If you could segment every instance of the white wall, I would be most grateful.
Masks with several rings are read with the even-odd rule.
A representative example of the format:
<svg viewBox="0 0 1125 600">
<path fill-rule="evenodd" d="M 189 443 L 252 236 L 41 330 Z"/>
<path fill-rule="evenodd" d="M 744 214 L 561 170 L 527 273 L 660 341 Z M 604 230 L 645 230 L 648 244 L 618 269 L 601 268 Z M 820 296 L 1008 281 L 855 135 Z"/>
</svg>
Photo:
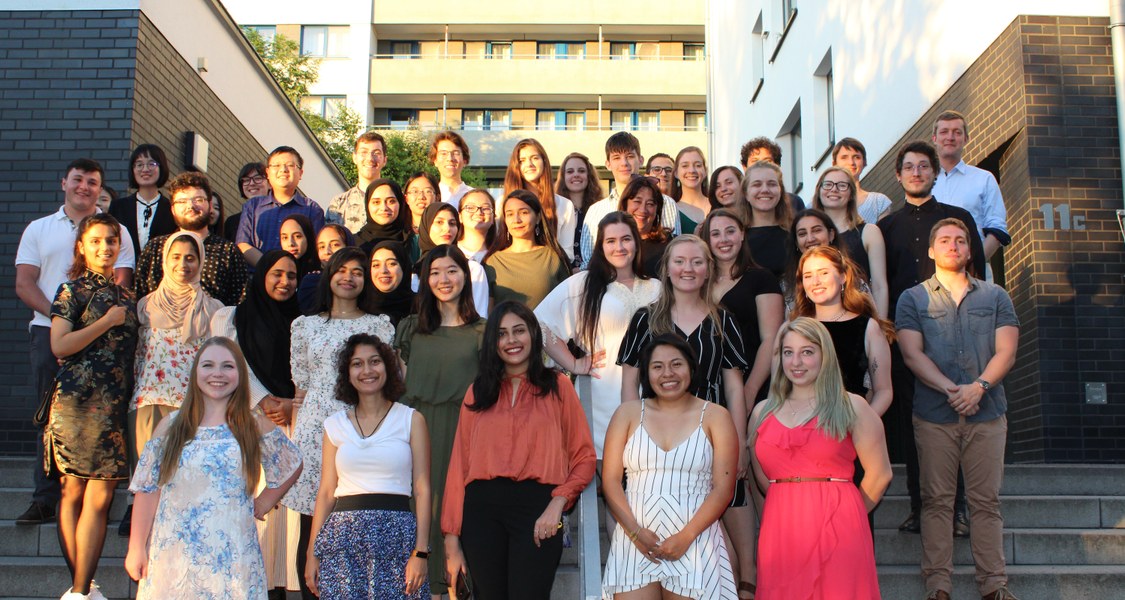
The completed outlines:
<svg viewBox="0 0 1125 600">
<path fill-rule="evenodd" d="M 949 88 L 1018 15 L 1108 15 L 1107 0 L 869 0 L 857 1 L 793 0 L 798 13 L 773 65 L 767 62 L 781 33 L 780 0 L 710 0 L 707 27 L 712 68 L 711 97 L 712 165 L 737 164 L 741 145 L 754 136 L 775 137 L 796 102 L 801 101 L 804 180 L 808 189 L 812 165 L 826 148 L 814 138 L 825 129 L 817 122 L 818 80 L 813 74 L 831 48 L 837 139 L 848 136 L 859 138 L 868 149 L 868 164 L 874 164 L 920 116 Z M 755 36 L 751 32 L 760 12 L 768 35 L 764 43 L 764 84 L 755 103 L 749 101 L 757 80 L 753 75 Z"/>
</svg>

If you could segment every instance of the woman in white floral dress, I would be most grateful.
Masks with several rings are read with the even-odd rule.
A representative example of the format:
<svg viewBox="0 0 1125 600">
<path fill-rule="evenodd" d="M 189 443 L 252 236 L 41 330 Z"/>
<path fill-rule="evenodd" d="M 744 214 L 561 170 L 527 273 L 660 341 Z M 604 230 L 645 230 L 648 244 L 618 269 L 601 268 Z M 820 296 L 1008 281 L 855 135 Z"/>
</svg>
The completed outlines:
<svg viewBox="0 0 1125 600">
<path fill-rule="evenodd" d="M 363 309 L 368 306 L 367 296 L 372 287 L 367 257 L 359 248 L 345 247 L 334 253 L 325 266 L 318 290 L 319 314 L 299 317 L 293 322 L 291 330 L 291 369 L 296 391 L 293 439 L 300 449 L 305 466 L 299 479 L 282 501 L 285 506 L 301 514 L 300 536 L 297 548 L 297 573 L 304 573 L 310 531 L 320 479 L 324 422 L 331 415 L 349 407 L 338 399 L 335 388 L 337 376 L 336 356 L 348 338 L 357 333 L 370 333 L 389 344 L 394 340 L 394 329 L 388 316 L 367 314 Z M 302 577 L 302 593 L 307 589 Z"/>
<path fill-rule="evenodd" d="M 242 598 L 260 600 L 267 598 L 262 557 L 254 521 L 272 508 L 297 477 L 302 466 L 298 449 L 271 421 L 250 411 L 247 365 L 237 345 L 228 338 L 216 337 L 203 344 L 191 369 L 190 386 L 181 410 L 164 419 L 143 453 L 130 487 L 136 495 L 132 533 L 125 565 L 129 575 L 139 581 L 137 599 L 193 598 L 206 599 Z M 254 491 L 263 472 L 267 485 L 256 497 Z"/>
</svg>

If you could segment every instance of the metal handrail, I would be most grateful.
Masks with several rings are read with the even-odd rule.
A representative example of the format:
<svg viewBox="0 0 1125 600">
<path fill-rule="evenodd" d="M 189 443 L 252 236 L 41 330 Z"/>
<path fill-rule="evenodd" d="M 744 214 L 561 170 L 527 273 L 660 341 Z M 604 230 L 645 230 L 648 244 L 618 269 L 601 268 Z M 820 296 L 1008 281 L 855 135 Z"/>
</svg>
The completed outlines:
<svg viewBox="0 0 1125 600">
<path fill-rule="evenodd" d="M 601 598 L 601 555 L 599 523 L 595 477 L 582 493 L 579 499 L 577 510 L 580 528 L 579 555 L 578 564 L 583 600 L 597 600 Z M 589 425 L 592 431 L 592 398 L 591 381 L 589 377 L 578 377 L 578 394 Z"/>
<path fill-rule="evenodd" d="M 376 53 L 370 54 L 370 58 L 379 60 L 396 59 L 454 59 L 461 60 L 472 59 L 495 60 L 530 59 L 547 60 L 599 60 L 622 61 L 666 61 L 703 62 L 707 56 L 685 55 L 632 55 L 626 56 L 605 54 L 601 55 L 588 54 L 568 55 L 529 53 L 486 54 L 482 53 L 451 53 L 437 52 L 435 53 L 411 53 L 407 54 L 385 53 Z"/>
</svg>

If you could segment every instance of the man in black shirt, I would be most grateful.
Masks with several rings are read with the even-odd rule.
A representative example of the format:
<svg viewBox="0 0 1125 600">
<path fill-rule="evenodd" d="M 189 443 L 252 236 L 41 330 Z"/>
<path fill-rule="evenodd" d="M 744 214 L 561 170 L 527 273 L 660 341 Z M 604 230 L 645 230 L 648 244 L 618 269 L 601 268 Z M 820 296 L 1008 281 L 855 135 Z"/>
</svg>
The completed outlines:
<svg viewBox="0 0 1125 600">
<path fill-rule="evenodd" d="M 878 223 L 886 244 L 886 257 L 890 307 L 887 315 L 893 319 L 899 297 L 904 291 L 932 277 L 935 272 L 935 263 L 929 256 L 929 239 L 931 230 L 936 223 L 947 218 L 961 219 L 971 231 L 970 242 L 972 260 L 968 270 L 975 277 L 983 279 L 985 268 L 984 249 L 974 220 L 969 212 L 961 208 L 940 202 L 931 195 L 939 162 L 935 148 L 926 141 L 913 141 L 899 149 L 896 160 L 896 175 L 905 192 L 905 203 L 897 210 L 880 219 Z M 894 399 L 884 418 L 892 460 L 905 462 L 911 513 L 898 529 L 905 532 L 920 533 L 919 513 L 921 505 L 917 451 L 915 445 L 912 420 L 914 387 L 914 375 L 908 370 L 897 343 L 892 346 L 892 380 Z M 954 521 L 955 533 L 960 537 L 968 536 L 968 523 L 965 513 L 963 484 L 959 484 Z"/>
</svg>

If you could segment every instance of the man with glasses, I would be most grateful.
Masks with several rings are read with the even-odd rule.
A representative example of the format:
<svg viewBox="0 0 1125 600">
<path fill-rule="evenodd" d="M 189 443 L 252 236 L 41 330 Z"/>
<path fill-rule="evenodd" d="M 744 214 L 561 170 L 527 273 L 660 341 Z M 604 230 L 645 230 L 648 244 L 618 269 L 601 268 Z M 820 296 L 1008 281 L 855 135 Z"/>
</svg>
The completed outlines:
<svg viewBox="0 0 1125 600">
<path fill-rule="evenodd" d="M 674 168 L 674 160 L 670 155 L 663 153 L 656 153 L 649 158 L 645 170 L 647 175 L 656 179 L 658 185 L 663 195 L 670 196 L 672 192 L 672 184 Z"/>
<path fill-rule="evenodd" d="M 192 232 L 203 238 L 205 255 L 201 272 L 201 287 L 212 297 L 229 306 L 237 304 L 241 299 L 248 275 L 243 256 L 235 244 L 216 234 L 211 234 L 208 227 L 211 210 L 209 199 L 212 194 L 208 178 L 204 174 L 196 172 L 185 172 L 173 178 L 168 185 L 171 198 L 173 217 L 180 232 Z M 162 235 L 149 240 L 138 259 L 135 280 L 135 289 L 139 299 L 157 288 L 163 277 L 163 247 L 169 235 Z"/>
<path fill-rule="evenodd" d="M 442 131 L 436 135 L 432 141 L 428 157 L 439 173 L 439 189 L 441 201 L 448 203 L 457 208 L 461 199 L 472 188 L 462 180 L 461 174 L 464 168 L 470 163 L 470 151 L 468 145 L 460 135 L 451 131 Z"/>
<path fill-rule="evenodd" d="M 386 145 L 384 137 L 372 130 L 360 135 L 355 142 L 352 160 L 357 170 L 357 184 L 345 192 L 334 197 L 330 202 L 325 217 L 327 222 L 341 225 L 356 234 L 367 222 L 367 214 L 365 196 L 366 190 L 370 183 L 380 178 L 382 170 L 386 163 Z"/>
<path fill-rule="evenodd" d="M 314 228 L 314 236 L 325 225 L 324 210 L 317 204 L 299 192 L 298 187 L 302 175 L 303 159 L 293 147 L 281 146 L 270 152 L 267 162 L 267 176 L 271 190 L 265 195 L 252 198 L 244 205 L 236 241 L 238 247 L 251 267 L 255 266 L 263 253 L 280 248 L 280 228 L 283 221 L 292 214 L 301 214 L 309 218 Z"/>
<path fill-rule="evenodd" d="M 929 279 L 935 272 L 935 264 L 930 255 L 930 234 L 933 227 L 942 219 L 957 218 L 970 228 L 971 261 L 968 271 L 978 278 L 984 273 L 984 252 L 975 222 L 969 212 L 959 207 L 939 202 L 932 194 L 938 162 L 936 150 L 930 143 L 919 140 L 907 144 L 898 151 L 896 162 L 896 175 L 905 192 L 905 202 L 902 208 L 883 217 L 878 223 L 886 244 L 887 277 L 889 293 L 889 316 L 895 315 L 899 298 L 907 290 Z M 892 462 L 905 462 L 911 512 L 899 527 L 901 532 L 921 533 L 918 454 L 915 444 L 912 417 L 915 382 L 913 374 L 907 367 L 898 343 L 892 346 L 892 383 L 894 400 L 884 419 Z"/>
</svg>

